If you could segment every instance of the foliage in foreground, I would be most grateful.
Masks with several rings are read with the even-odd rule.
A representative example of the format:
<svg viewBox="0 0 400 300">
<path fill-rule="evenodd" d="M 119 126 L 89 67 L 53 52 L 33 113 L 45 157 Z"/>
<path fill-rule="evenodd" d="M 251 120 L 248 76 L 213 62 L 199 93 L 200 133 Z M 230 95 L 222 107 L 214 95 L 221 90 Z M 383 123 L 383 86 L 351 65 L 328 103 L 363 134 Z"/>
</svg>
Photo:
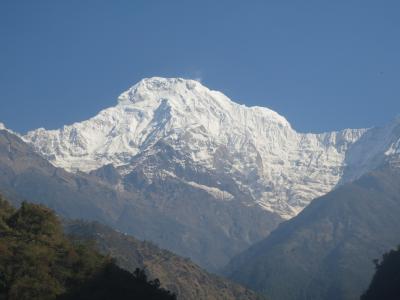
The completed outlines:
<svg viewBox="0 0 400 300">
<path fill-rule="evenodd" d="M 132 274 L 119 268 L 111 259 L 96 252 L 91 245 L 72 242 L 64 236 L 60 222 L 51 210 L 43 206 L 25 203 L 17 210 L 10 206 L 8 202 L 0 197 L 0 300 L 45 300 L 60 299 L 64 300 L 75 299 L 168 299 L 176 299 L 175 295 L 161 288 L 158 280 L 148 281 L 144 271 L 138 269 Z"/>
<path fill-rule="evenodd" d="M 385 254 L 384 254 L 381 262 L 375 261 L 376 268 L 376 272 L 367 291 L 362 295 L 361 300 L 372 300 L 379 299 L 392 300 L 396 300 L 400 299 L 400 245 L 396 250 L 392 250 Z"/>
</svg>

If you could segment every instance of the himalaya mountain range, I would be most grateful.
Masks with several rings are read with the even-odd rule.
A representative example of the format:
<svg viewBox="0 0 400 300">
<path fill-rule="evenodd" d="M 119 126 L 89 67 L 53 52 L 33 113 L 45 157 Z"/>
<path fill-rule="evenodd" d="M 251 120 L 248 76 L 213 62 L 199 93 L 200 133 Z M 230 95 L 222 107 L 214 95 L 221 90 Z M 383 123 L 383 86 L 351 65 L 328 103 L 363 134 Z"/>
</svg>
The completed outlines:
<svg viewBox="0 0 400 300">
<path fill-rule="evenodd" d="M 178 78 L 154 78 L 144 79 L 120 95 L 115 106 L 103 110 L 91 119 L 65 126 L 58 130 L 37 129 L 22 135 L 0 126 L 0 189 L 17 203 L 23 199 L 44 203 L 65 217 L 100 221 L 118 230 L 155 243 L 182 256 L 189 257 L 196 263 L 211 271 L 222 270 L 230 277 L 274 299 L 329 299 L 331 285 L 315 294 L 302 290 L 286 293 L 273 288 L 278 279 L 273 277 L 260 266 L 269 266 L 275 270 L 274 261 L 265 261 L 265 253 L 270 253 L 276 263 L 295 248 L 288 246 L 296 244 L 302 255 L 307 256 L 308 252 L 301 247 L 314 241 L 314 232 L 318 230 L 318 222 L 311 224 L 312 234 L 302 227 L 309 222 L 306 218 L 329 220 L 320 230 L 333 225 L 335 234 L 322 237 L 335 241 L 322 249 L 322 262 L 339 243 L 348 238 L 346 224 L 357 221 L 364 211 L 358 211 L 349 219 L 335 213 L 332 217 L 329 207 L 316 211 L 317 204 L 335 201 L 332 193 L 338 194 L 374 171 L 390 166 L 393 184 L 397 183 L 397 170 L 400 159 L 400 117 L 382 127 L 346 130 L 317 134 L 296 132 L 285 118 L 270 109 L 261 107 L 247 107 L 234 102 L 220 92 L 210 90 L 197 81 Z M 398 225 L 393 217 L 392 234 L 379 244 L 379 250 L 368 252 L 363 264 L 388 247 L 394 246 Z M 366 274 L 354 290 L 343 292 L 337 299 L 349 299 L 362 291 L 373 271 L 367 268 Z M 393 193 L 381 192 L 378 178 L 375 185 L 373 201 L 378 201 L 381 194 L 395 203 L 391 211 L 395 213 L 400 206 Z M 281 279 L 293 274 L 306 275 L 285 266 Z M 302 234 L 296 240 L 296 227 L 295 223 L 309 238 L 304 243 Z M 371 205 L 378 215 L 384 217 L 378 204 Z M 333 256 L 339 260 L 349 254 Z M 335 229 L 344 227 L 345 234 Z M 325 274 L 319 269 L 315 274 Z M 250 278 L 260 278 L 252 283 Z M 369 246 L 373 239 L 364 243 Z"/>
<path fill-rule="evenodd" d="M 56 166 L 74 172 L 79 171 L 90 172 L 111 164 L 123 178 L 141 169 L 148 182 L 156 176 L 177 178 L 188 185 L 204 190 L 217 199 L 224 201 L 239 201 L 248 205 L 255 205 L 288 219 L 300 212 L 311 200 L 332 190 L 336 185 L 353 180 L 374 169 L 386 159 L 390 159 L 400 153 L 400 118 L 383 128 L 361 129 L 351 129 L 320 134 L 307 134 L 297 133 L 286 119 L 270 109 L 261 107 L 247 107 L 234 102 L 220 92 L 210 90 L 196 81 L 180 79 L 150 78 L 141 81 L 120 95 L 116 106 L 104 110 L 89 120 L 66 126 L 59 130 L 47 130 L 40 128 L 22 136 L 23 140 L 33 145 L 36 151 Z M 206 182 L 201 176 L 215 175 L 215 182 Z M 223 182 L 226 177 L 231 181 L 229 185 Z M 123 183 L 118 181 L 119 188 L 124 188 Z"/>
</svg>

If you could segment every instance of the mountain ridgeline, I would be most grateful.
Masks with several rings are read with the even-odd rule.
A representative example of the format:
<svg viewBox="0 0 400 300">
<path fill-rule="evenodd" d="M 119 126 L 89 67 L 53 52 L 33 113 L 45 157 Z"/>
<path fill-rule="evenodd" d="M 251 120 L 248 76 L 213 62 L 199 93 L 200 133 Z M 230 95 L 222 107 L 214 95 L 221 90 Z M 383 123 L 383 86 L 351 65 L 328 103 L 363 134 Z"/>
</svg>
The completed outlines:
<svg viewBox="0 0 400 300">
<path fill-rule="evenodd" d="M 192 262 L 187 258 L 180 257 L 166 250 L 161 249 L 152 243 L 144 241 L 140 241 L 128 235 L 116 231 L 97 222 L 77 221 L 67 221 L 64 226 L 67 234 L 74 240 L 81 241 L 92 241 L 98 250 L 102 253 L 112 256 L 116 261 L 119 266 L 128 271 L 134 272 L 137 268 L 146 270 L 149 278 L 153 280 L 157 278 L 161 281 L 161 286 L 177 295 L 177 299 L 194 300 L 251 300 L 264 299 L 253 292 L 241 286 L 221 277 L 208 273 Z"/>
<path fill-rule="evenodd" d="M 298 299 L 343 300 L 358 299 L 367 288 L 374 272 L 373 260 L 400 243 L 400 171 L 397 166 L 389 165 L 366 175 L 354 182 L 342 186 L 322 197 L 315 200 L 296 217 L 289 221 L 283 223 L 268 237 L 232 260 L 225 273 L 231 278 L 273 299 L 290 300 Z"/>
<path fill-rule="evenodd" d="M 122 178 L 117 183 L 120 188 L 135 182 L 136 174 L 142 174 L 141 186 L 150 184 L 154 177 L 171 178 L 211 194 L 215 201 L 226 201 L 251 205 L 277 214 L 284 219 L 293 217 L 313 199 L 331 190 L 341 179 L 344 166 L 358 166 L 358 160 L 345 161 L 351 148 L 368 130 L 364 129 L 347 129 L 342 131 L 317 134 L 296 132 L 284 117 L 266 107 L 247 107 L 234 102 L 220 92 L 211 90 L 196 81 L 177 78 L 164 78 L 154 77 L 142 80 L 119 96 L 117 104 L 100 112 L 95 116 L 85 121 L 66 126 L 58 130 L 36 129 L 23 136 L 24 140 L 34 146 L 35 150 L 57 166 L 73 172 L 79 170 L 88 173 L 112 163 Z M 385 140 L 376 141 L 379 145 L 378 150 L 386 150 Z"/>
<path fill-rule="evenodd" d="M 86 243 L 75 243 L 64 236 L 60 222 L 51 210 L 39 205 L 23 203 L 17 211 L 0 196 L 0 299 L 9 300 L 49 300 L 58 299 L 62 300 L 119 299 L 136 299 L 173 300 L 177 297 L 168 291 L 161 288 L 159 280 L 149 281 L 143 270 L 138 269 L 132 274 L 120 268 L 108 257 L 101 255 Z"/>
</svg>

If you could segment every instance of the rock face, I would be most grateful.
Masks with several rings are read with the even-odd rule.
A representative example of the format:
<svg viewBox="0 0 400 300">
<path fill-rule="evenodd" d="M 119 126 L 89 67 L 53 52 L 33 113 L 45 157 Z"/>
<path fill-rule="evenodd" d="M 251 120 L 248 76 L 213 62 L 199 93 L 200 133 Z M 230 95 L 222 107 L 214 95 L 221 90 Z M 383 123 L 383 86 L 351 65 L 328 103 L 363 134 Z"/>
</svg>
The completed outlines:
<svg viewBox="0 0 400 300">
<path fill-rule="evenodd" d="M 400 169 L 395 165 L 389 164 L 350 183 L 344 185 L 322 197 L 315 200 L 297 216 L 281 225 L 264 240 L 256 244 L 231 261 L 225 272 L 231 278 L 273 299 L 292 300 L 296 299 L 325 300 L 344 300 L 359 299 L 362 293 L 367 289 L 375 270 L 373 260 L 379 258 L 389 249 L 396 247 L 400 242 Z"/>
<path fill-rule="evenodd" d="M 286 119 L 270 109 L 261 107 L 248 107 L 235 103 L 220 92 L 210 90 L 194 80 L 155 78 L 143 80 L 120 95 L 116 106 L 104 110 L 91 119 L 55 130 L 36 129 L 22 138 L 33 145 L 35 149 L 56 166 L 72 171 L 90 172 L 109 164 L 114 166 L 123 179 L 116 185 L 123 189 L 133 173 L 141 173 L 145 184 L 151 182 L 154 176 L 177 178 L 210 194 L 218 201 L 239 201 L 248 205 L 254 205 L 275 213 L 286 219 L 295 216 L 314 198 L 330 191 L 341 179 L 345 165 L 347 150 L 367 131 L 363 129 L 317 134 L 302 134 L 293 130 Z"/>
</svg>

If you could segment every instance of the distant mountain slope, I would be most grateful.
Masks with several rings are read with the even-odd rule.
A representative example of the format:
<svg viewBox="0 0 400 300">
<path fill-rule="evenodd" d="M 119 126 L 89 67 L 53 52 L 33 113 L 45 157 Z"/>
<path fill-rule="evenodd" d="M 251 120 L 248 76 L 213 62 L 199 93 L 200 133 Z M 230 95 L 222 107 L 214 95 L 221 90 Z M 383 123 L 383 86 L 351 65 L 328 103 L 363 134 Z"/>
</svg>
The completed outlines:
<svg viewBox="0 0 400 300">
<path fill-rule="evenodd" d="M 12 200 L 18 201 L 22 199 L 28 199 L 35 202 L 42 202 L 48 206 L 55 209 L 65 217 L 86 218 L 106 221 L 112 218 L 115 213 L 123 208 L 123 202 L 117 197 L 117 193 L 113 188 L 102 182 L 83 173 L 75 174 L 71 174 L 60 168 L 56 168 L 42 157 L 33 151 L 33 149 L 14 134 L 5 130 L 0 130 L 0 189 L 10 195 Z"/>
<path fill-rule="evenodd" d="M 6 130 L 0 130 L 0 189 L 16 201 L 23 199 L 42 203 L 52 208 L 63 216 L 70 218 L 79 218 L 99 221 L 119 230 L 133 235 L 140 239 L 153 241 L 162 247 L 191 259 L 209 270 L 215 270 L 226 264 L 229 259 L 255 242 L 265 237 L 282 219 L 277 215 L 250 205 L 245 205 L 240 202 L 230 201 L 225 194 L 221 194 L 216 190 L 185 181 L 176 177 L 154 176 L 151 183 L 141 184 L 148 179 L 141 171 L 131 172 L 123 189 L 117 189 L 113 182 L 121 180 L 121 176 L 111 164 L 89 174 L 80 172 L 70 173 L 60 168 L 55 167 L 35 152 L 32 148 L 16 135 Z M 230 179 L 224 179 L 228 184 Z M 213 180 L 211 174 L 208 179 Z"/>
<path fill-rule="evenodd" d="M 400 243 L 400 169 L 394 166 L 387 166 L 364 176 L 353 183 L 347 184 L 314 201 L 296 217 L 282 224 L 268 237 L 232 260 L 226 270 L 230 278 L 266 295 L 272 299 L 288 300 L 297 299 L 345 300 L 358 299 L 363 291 L 367 288 L 374 271 L 372 260 L 378 258 L 387 250 Z"/>
<path fill-rule="evenodd" d="M 399 164 L 400 160 L 400 115 L 391 122 L 382 127 L 377 127 L 371 128 L 363 134 L 361 138 L 357 140 L 357 142 L 351 145 L 346 153 L 346 157 L 344 163 L 345 167 L 339 184 L 353 181 L 363 175 L 370 171 L 372 171 L 386 163 Z"/>
<path fill-rule="evenodd" d="M 95 241 L 98 248 L 102 253 L 110 255 L 117 260 L 117 264 L 129 271 L 133 271 L 137 268 L 145 268 L 151 279 L 158 278 L 162 282 L 162 286 L 174 292 L 178 297 L 178 299 L 193 300 L 218 300 L 223 299 L 227 300 L 232 299 L 243 300 L 262 299 L 254 293 L 240 286 L 220 277 L 208 273 L 187 259 L 178 256 L 168 251 L 159 248 L 153 244 L 140 241 L 132 237 L 115 231 L 110 228 L 98 223 L 90 222 L 85 222 L 71 221 L 66 223 L 66 232 L 71 235 L 76 239 L 92 240 Z"/>
<path fill-rule="evenodd" d="M 73 171 L 80 170 L 86 172 L 94 171 L 111 163 L 124 178 L 115 184 L 122 189 L 131 173 L 142 172 L 146 179 L 143 183 L 151 182 L 154 176 L 172 177 L 201 186 L 218 200 L 227 199 L 275 212 L 283 218 L 293 217 L 313 199 L 330 191 L 340 180 L 343 172 L 347 150 L 365 133 L 365 129 L 348 129 L 336 132 L 316 134 L 296 132 L 285 118 L 265 107 L 247 107 L 234 102 L 220 92 L 211 90 L 196 81 L 177 78 L 164 78 L 155 77 L 142 80 L 119 96 L 117 105 L 103 110 L 91 119 L 54 130 L 37 129 L 23 136 L 24 140 L 32 144 L 35 149 L 55 165 Z"/>
</svg>

